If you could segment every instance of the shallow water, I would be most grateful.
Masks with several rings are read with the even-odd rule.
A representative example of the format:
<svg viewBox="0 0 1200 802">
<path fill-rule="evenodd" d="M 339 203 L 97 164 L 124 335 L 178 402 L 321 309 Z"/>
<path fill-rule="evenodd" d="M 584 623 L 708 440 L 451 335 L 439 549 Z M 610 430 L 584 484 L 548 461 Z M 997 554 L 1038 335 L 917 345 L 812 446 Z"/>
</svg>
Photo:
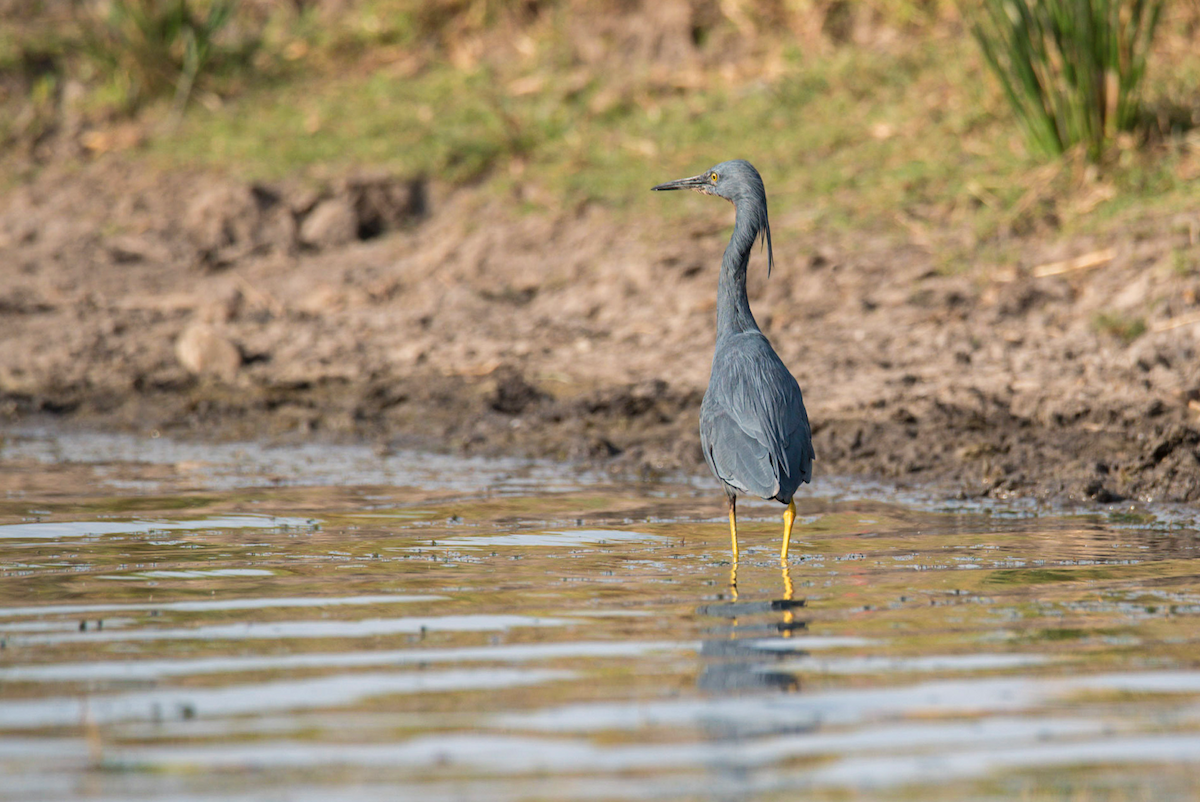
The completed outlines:
<svg viewBox="0 0 1200 802">
<path fill-rule="evenodd" d="M 777 564 L 778 507 L 742 504 L 742 559 L 733 578 L 720 495 L 704 480 L 622 485 L 547 463 L 471 460 L 349 447 L 210 446 L 114 436 L 25 431 L 6 435 L 0 458 L 0 800 L 271 800 L 654 799 L 1153 800 L 1194 798 L 1200 790 L 1200 596 L 1195 511 L 1115 508 L 1068 514 L 980 506 L 947 510 L 879 486 L 823 481 L 801 501 L 790 568 Z"/>
</svg>

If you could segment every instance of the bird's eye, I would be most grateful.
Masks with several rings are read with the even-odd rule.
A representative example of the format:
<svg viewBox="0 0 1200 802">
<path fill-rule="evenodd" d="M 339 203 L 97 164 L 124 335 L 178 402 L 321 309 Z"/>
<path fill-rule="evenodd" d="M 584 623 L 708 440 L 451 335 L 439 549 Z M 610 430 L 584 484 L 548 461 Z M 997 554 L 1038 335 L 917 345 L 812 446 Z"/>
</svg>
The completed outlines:
<svg viewBox="0 0 1200 802">
<path fill-rule="evenodd" d="M 710 173 L 710 181 L 714 184 L 718 183 L 719 176 L 716 172 Z"/>
</svg>

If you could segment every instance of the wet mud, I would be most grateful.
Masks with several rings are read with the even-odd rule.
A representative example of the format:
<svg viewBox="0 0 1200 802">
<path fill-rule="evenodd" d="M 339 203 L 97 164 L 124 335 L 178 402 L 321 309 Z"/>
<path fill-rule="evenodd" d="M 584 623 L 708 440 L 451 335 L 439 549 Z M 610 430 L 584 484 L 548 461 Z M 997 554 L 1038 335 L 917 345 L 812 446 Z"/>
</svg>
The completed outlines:
<svg viewBox="0 0 1200 802">
<path fill-rule="evenodd" d="M 695 424 L 711 358 L 716 272 L 730 222 L 727 208 L 698 204 L 684 223 L 628 222 L 600 206 L 518 216 L 482 194 L 401 176 L 353 175 L 321 185 L 251 184 L 209 174 L 164 175 L 114 156 L 76 167 L 53 167 L 0 199 L 0 319 L 5 347 L 0 355 L 0 415 L 10 422 L 44 419 L 213 439 L 364 441 L 386 448 L 416 446 L 470 454 L 519 454 L 585 462 L 626 476 L 704 471 Z M 1188 247 L 1195 220 L 1175 214 L 1141 223 L 1120 242 L 1043 235 L 1011 240 L 1005 265 L 945 265 L 958 234 L 831 236 L 786 218 L 775 221 L 776 269 L 769 282 L 757 261 L 751 264 L 750 300 L 760 323 L 801 383 L 814 427 L 817 480 L 842 473 L 940 487 L 946 495 L 1067 501 L 1197 501 L 1200 497 L 1199 280 L 1171 266 L 1175 249 Z"/>
</svg>

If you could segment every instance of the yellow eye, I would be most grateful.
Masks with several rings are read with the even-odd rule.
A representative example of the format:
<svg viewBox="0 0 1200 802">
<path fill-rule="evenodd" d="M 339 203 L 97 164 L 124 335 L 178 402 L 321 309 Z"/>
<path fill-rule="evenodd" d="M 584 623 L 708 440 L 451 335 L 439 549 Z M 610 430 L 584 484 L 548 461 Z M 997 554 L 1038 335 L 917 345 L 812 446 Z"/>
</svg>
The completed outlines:
<svg viewBox="0 0 1200 802">
<path fill-rule="evenodd" d="M 711 183 L 715 184 L 718 182 L 719 176 L 716 172 L 712 172 L 710 176 Z"/>
</svg>

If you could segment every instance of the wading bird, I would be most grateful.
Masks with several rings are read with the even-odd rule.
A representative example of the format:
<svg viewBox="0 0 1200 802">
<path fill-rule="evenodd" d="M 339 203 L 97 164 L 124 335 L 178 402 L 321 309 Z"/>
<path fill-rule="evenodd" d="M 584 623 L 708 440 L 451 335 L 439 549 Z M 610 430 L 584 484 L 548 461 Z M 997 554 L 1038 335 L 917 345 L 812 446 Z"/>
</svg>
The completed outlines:
<svg viewBox="0 0 1200 802">
<path fill-rule="evenodd" d="M 750 308 L 746 290 L 747 267 L 754 242 L 761 233 L 768 250 L 768 276 L 774 264 L 764 184 L 757 170 L 747 160 L 726 161 L 699 175 L 654 186 L 657 191 L 690 189 L 728 199 L 737 210 L 734 230 L 723 257 L 717 293 L 717 335 L 710 379 L 700 410 L 700 439 L 707 465 L 722 484 L 727 497 L 734 565 L 738 559 L 736 503 L 738 493 L 776 500 L 786 505 L 781 561 L 786 563 L 795 510 L 793 495 L 800 485 L 811 480 L 814 455 L 810 427 L 800 388 L 757 325 Z"/>
</svg>

